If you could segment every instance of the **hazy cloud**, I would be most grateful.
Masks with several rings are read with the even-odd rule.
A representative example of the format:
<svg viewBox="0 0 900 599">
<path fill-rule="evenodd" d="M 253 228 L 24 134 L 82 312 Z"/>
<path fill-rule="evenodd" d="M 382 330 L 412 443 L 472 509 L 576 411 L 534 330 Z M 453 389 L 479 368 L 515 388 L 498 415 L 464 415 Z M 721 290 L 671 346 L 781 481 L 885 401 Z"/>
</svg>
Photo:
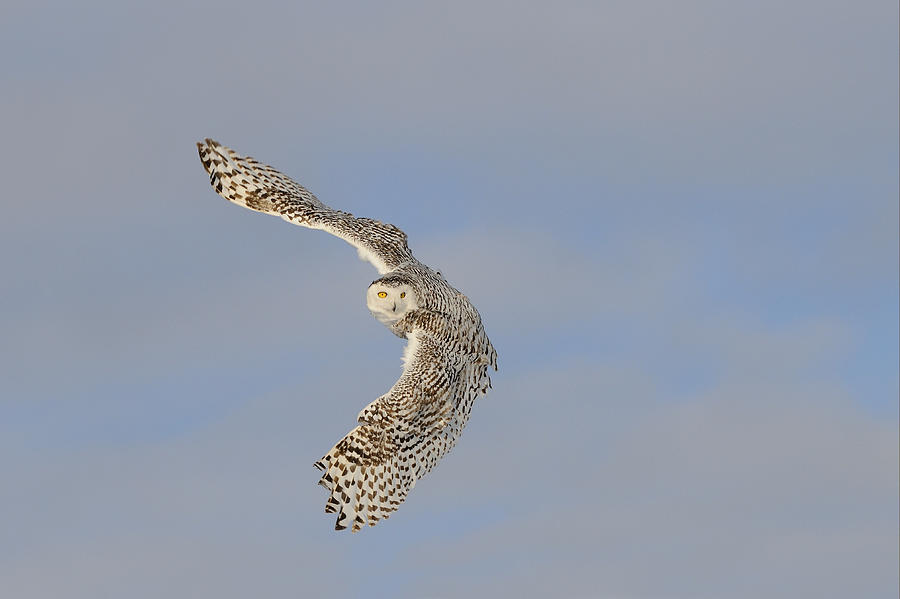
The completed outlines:
<svg viewBox="0 0 900 599">
<path fill-rule="evenodd" d="M 370 6 L 220 2 L 120 4 L 98 0 L 76 5 L 7 3 L 0 26 L 0 171 L 5 179 L 0 234 L 0 538 L 0 578 L 15 597 L 208 595 L 461 596 L 740 597 L 897 596 L 898 190 L 898 5 L 886 2 L 640 3 L 458 3 L 441 7 L 396 1 Z M 363 291 L 376 274 L 338 240 L 227 205 L 209 189 L 192 142 L 210 135 L 297 177 L 329 205 L 401 225 L 415 253 L 473 298 L 501 355 L 493 393 L 478 405 L 464 440 L 388 523 L 354 536 L 334 535 L 311 464 L 353 425 L 353 416 L 397 378 L 402 344 L 366 314 Z"/>
</svg>

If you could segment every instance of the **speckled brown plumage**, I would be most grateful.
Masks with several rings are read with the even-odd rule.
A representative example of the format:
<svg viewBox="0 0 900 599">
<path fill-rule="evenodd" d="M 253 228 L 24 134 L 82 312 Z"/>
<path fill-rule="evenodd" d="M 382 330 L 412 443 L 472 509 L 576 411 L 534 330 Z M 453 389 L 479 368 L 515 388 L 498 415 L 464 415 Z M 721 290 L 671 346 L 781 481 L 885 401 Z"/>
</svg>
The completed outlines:
<svg viewBox="0 0 900 599">
<path fill-rule="evenodd" d="M 336 529 L 355 531 L 389 517 L 405 499 L 414 486 L 457 442 L 468 420 L 474 400 L 490 388 L 489 367 L 497 368 L 497 355 L 484 330 L 479 313 L 468 300 L 439 274 L 415 259 L 407 246 L 406 234 L 392 225 L 331 209 L 318 200 L 311 192 L 271 167 L 244 156 L 208 138 L 197 144 L 202 162 L 216 191 L 230 201 L 259 212 L 277 215 L 297 225 L 324 230 L 349 242 L 384 275 L 370 285 L 369 309 L 396 335 L 408 340 L 403 373 L 391 389 L 364 408 L 358 415 L 358 424 L 314 465 L 324 472 L 318 482 L 330 493 L 324 511 L 337 514 Z"/>
</svg>

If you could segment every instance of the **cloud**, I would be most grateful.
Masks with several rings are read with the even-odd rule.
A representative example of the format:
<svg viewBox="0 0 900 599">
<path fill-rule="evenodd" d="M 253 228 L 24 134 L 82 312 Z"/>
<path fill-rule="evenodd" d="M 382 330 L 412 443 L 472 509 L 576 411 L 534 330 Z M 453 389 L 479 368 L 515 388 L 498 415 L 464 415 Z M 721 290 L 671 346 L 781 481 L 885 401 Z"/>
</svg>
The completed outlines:
<svg viewBox="0 0 900 599">
<path fill-rule="evenodd" d="M 434 596 L 457 596 L 467 592 L 538 596 L 665 597 L 845 596 L 858 592 L 872 596 L 888 596 L 895 589 L 896 531 L 896 427 L 861 416 L 846 397 L 829 386 L 812 384 L 799 386 L 724 384 L 686 402 L 656 404 L 644 393 L 605 393 L 606 369 L 587 380 L 585 369 L 573 369 L 567 378 L 543 372 L 515 385 L 517 391 L 498 412 L 488 436 L 473 434 L 457 453 L 453 481 L 479 473 L 477 487 L 451 493 L 446 482 L 429 500 L 454 496 L 454 505 L 474 503 L 476 495 L 500 519 L 457 539 L 437 541 L 408 555 L 425 580 L 448 567 L 473 574 L 464 581 L 451 581 Z M 415 596 L 414 584 L 403 596 Z"/>
<path fill-rule="evenodd" d="M 370 392 L 371 380 L 342 378 L 336 364 L 231 409 L 224 417 L 181 436 L 111 452 L 100 448 L 18 462 L 6 453 L 4 468 L 18 483 L 4 489 L 7 538 L 19 539 L 3 561 L 3 578 L 17 596 L 53 596 L 65 588 L 72 597 L 131 592 L 141 596 L 192 589 L 228 597 L 245 595 L 249 588 L 281 593 L 299 588 L 350 596 L 369 585 L 390 585 L 396 596 L 418 596 L 450 567 L 466 576 L 442 580 L 430 596 L 450 597 L 473 592 L 545 596 L 549 593 L 619 597 L 769 596 L 887 594 L 895 587 L 897 432 L 893 424 L 863 415 L 840 387 L 813 379 L 751 383 L 731 376 L 691 397 L 671 398 L 663 379 L 627 360 L 623 364 L 580 362 L 498 373 L 492 395 L 479 402 L 461 444 L 418 487 L 402 510 L 388 523 L 347 539 L 332 535 L 310 463 L 349 427 L 358 402 Z M 723 331 L 723 336 L 741 346 L 749 332 Z M 775 348 L 784 340 L 777 334 L 767 341 Z M 810 333 L 799 330 L 794 345 Z"/>
</svg>

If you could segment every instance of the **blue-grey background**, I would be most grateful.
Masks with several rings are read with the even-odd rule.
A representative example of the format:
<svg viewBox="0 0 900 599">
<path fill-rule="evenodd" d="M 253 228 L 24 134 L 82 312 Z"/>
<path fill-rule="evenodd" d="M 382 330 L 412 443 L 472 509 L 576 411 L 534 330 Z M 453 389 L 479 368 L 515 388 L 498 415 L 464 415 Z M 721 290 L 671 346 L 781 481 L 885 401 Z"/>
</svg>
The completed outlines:
<svg viewBox="0 0 900 599">
<path fill-rule="evenodd" d="M 0 12 L 0 198 L 0 584 L 6 597 L 396 597 L 563 596 L 608 598 L 897 597 L 898 578 L 898 5 L 894 0 L 713 2 L 233 2 L 5 1 Z M 340 240 L 229 205 L 211 191 L 193 145 L 206 135 L 283 169 L 332 206 L 395 223 L 408 232 L 413 251 L 473 299 L 501 356 L 492 394 L 478 403 L 462 441 L 390 521 L 352 536 L 334 533 L 312 463 L 351 427 L 359 409 L 389 387 L 399 373 L 402 344 L 367 314 L 363 292 L 376 273 Z"/>
</svg>

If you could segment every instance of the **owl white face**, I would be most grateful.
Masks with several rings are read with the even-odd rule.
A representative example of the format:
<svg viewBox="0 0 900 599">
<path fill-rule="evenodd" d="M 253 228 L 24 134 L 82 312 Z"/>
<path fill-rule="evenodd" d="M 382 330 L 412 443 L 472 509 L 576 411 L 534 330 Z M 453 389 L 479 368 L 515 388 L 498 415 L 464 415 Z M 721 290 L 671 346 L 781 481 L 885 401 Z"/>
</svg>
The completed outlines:
<svg viewBox="0 0 900 599">
<path fill-rule="evenodd" d="M 416 295 L 414 291 L 409 285 L 403 284 L 392 286 L 376 281 L 367 289 L 367 305 L 370 311 L 377 320 L 388 326 L 397 322 L 408 312 L 418 307 Z"/>
</svg>

